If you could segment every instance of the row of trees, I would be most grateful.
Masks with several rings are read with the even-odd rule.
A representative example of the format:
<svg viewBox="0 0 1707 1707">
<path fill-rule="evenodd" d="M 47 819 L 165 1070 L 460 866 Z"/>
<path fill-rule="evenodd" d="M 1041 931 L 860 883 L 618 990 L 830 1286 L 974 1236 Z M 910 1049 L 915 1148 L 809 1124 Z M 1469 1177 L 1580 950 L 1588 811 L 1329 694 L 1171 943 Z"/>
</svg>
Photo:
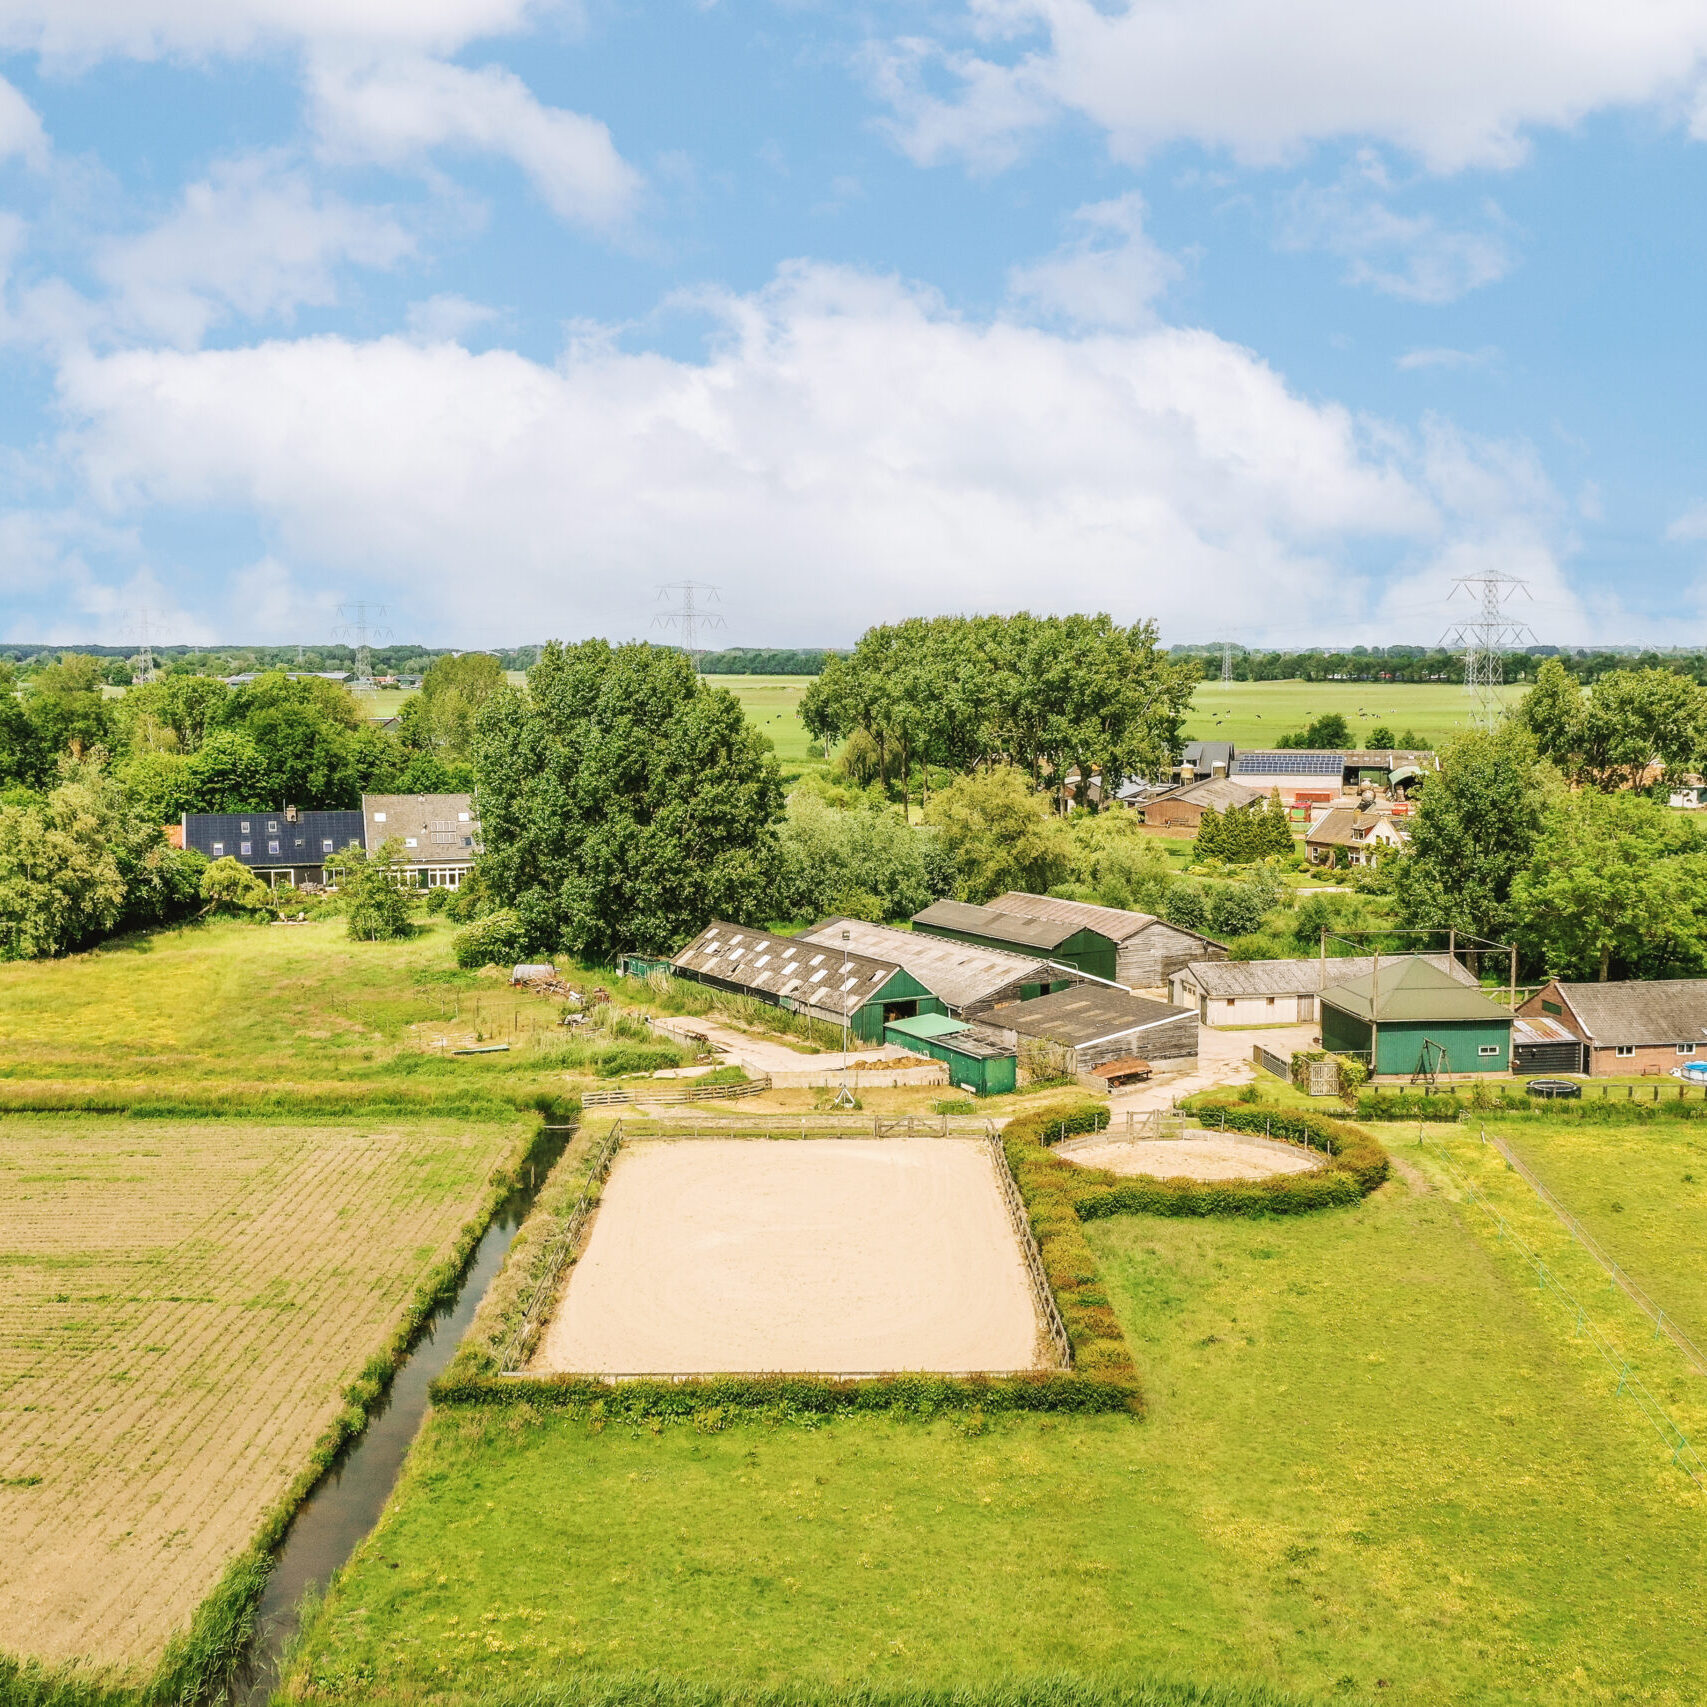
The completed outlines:
<svg viewBox="0 0 1707 1707">
<path fill-rule="evenodd" d="M 1245 807 L 1233 806 L 1223 813 L 1212 807 L 1205 809 L 1194 844 L 1194 855 L 1198 861 L 1219 861 L 1229 864 L 1250 864 L 1272 856 L 1289 857 L 1295 852 L 1290 819 L 1276 791 L 1265 801 L 1254 801 Z"/>
<path fill-rule="evenodd" d="M 1344 650 L 1262 651 L 1234 648 L 1231 665 L 1235 681 L 1301 680 L 1328 681 L 1463 682 L 1463 654 L 1438 647 L 1400 646 L 1368 648 L 1359 646 Z M 1592 683 L 1611 673 L 1630 670 L 1659 669 L 1707 684 L 1707 652 L 1577 650 L 1537 647 L 1502 655 L 1502 680 L 1511 683 L 1534 682 L 1543 659 L 1555 655 L 1564 669 L 1579 682 Z M 1203 679 L 1219 680 L 1224 665 L 1220 646 L 1174 647 L 1173 656 L 1189 658 Z"/>
<path fill-rule="evenodd" d="M 1190 660 L 1172 661 L 1158 649 L 1154 624 L 1140 622 L 1124 628 L 1107 615 L 1042 617 L 1023 612 L 1016 615 L 919 619 L 870 629 L 849 656 L 832 658 L 802 698 L 800 715 L 809 733 L 825 742 L 856 740 L 868 750 L 880 785 L 895 777 L 909 802 L 914 774 L 921 773 L 921 799 L 928 799 L 932 767 L 961 775 L 1003 764 L 1015 767 L 1062 799 L 1070 774 L 1100 774 L 1111 788 L 1127 777 L 1160 769 L 1171 760 L 1198 675 Z"/>
</svg>

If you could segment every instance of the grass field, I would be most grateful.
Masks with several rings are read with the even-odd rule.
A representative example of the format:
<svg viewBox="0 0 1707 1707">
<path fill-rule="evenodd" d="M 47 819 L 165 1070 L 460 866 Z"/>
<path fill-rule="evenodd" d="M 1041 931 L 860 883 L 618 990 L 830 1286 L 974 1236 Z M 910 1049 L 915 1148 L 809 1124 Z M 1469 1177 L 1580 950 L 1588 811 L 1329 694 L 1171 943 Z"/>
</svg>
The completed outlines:
<svg viewBox="0 0 1707 1707">
<path fill-rule="evenodd" d="M 1698 1589 L 1707 1560 L 1707 1498 L 1679 1473 L 1597 1359 L 1544 1302 L 1494 1233 L 1407 1161 L 1407 1173 L 1355 1209 L 1277 1222 L 1110 1220 L 1087 1228 L 1137 1359 L 1151 1410 L 1145 1420 L 1014 1418 L 972 1428 L 857 1418 L 813 1431 L 794 1425 L 636 1431 L 569 1416 L 447 1410 L 433 1416 L 386 1517 L 326 1600 L 290 1682 L 302 1699 L 604 1685 L 655 1672 L 717 1685 L 1011 1686 L 1042 1674 L 1074 1673 L 1112 1684 L 1154 1674 L 1264 1683 L 1309 1699 L 1490 1704 L 1699 1700 L 1706 1621 Z"/>
<path fill-rule="evenodd" d="M 1431 746 L 1470 724 L 1474 702 L 1459 685 L 1336 682 L 1312 683 L 1296 681 L 1246 683 L 1204 682 L 1197 687 L 1184 727 L 1189 738 L 1230 740 L 1242 747 L 1271 747 L 1279 735 L 1300 731 L 1317 716 L 1336 711 L 1347 719 L 1355 742 L 1366 745 L 1370 731 L 1380 723 L 1391 728 L 1396 740 L 1412 730 Z M 1515 687 L 1502 690 L 1505 701 L 1512 704 L 1526 690 Z"/>
<path fill-rule="evenodd" d="M 314 1445 L 339 1416 L 345 1389 L 392 1338 L 424 1277 L 446 1258 L 487 1195 L 490 1176 L 526 1142 L 521 1125 L 304 1126 L 13 1117 L 0 1126 L 0 1651 L 56 1663 L 79 1659 L 136 1673 L 147 1670 L 307 1466 Z"/>
</svg>

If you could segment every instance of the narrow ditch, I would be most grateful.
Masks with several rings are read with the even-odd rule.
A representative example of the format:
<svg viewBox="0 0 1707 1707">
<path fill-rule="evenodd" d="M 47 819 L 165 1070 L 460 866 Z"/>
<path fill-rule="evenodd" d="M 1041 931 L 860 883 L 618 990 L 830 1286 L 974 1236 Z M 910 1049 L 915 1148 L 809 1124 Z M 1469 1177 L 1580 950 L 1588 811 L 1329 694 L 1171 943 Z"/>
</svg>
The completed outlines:
<svg viewBox="0 0 1707 1707">
<path fill-rule="evenodd" d="M 361 1434 L 348 1442 L 297 1510 L 278 1553 L 257 1611 L 256 1628 L 246 1660 L 228 1686 L 229 1707 L 263 1707 L 280 1681 L 280 1659 L 299 1628 L 299 1609 L 305 1593 L 321 1591 L 377 1523 L 429 1404 L 429 1386 L 445 1368 L 495 1277 L 544 1180 L 572 1136 L 572 1128 L 548 1129 L 548 1141 L 536 1146 L 528 1170 L 529 1182 L 504 1199 L 476 1245 L 453 1291 L 442 1298 L 419 1329 Z"/>
</svg>

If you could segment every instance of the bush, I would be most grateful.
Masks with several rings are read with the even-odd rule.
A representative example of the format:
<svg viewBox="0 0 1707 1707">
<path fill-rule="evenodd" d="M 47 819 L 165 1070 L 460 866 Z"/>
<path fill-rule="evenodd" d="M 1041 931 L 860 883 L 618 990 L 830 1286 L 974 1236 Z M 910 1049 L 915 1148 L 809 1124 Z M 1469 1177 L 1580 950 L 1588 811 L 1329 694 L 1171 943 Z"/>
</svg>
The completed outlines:
<svg viewBox="0 0 1707 1707">
<path fill-rule="evenodd" d="M 488 965 L 514 965 L 526 956 L 529 946 L 524 928 L 514 912 L 508 909 L 501 909 L 479 918 L 458 932 L 453 940 L 453 952 L 457 965 L 465 969 L 475 969 Z"/>
<path fill-rule="evenodd" d="M 240 915 L 255 915 L 269 910 L 271 900 L 267 886 L 234 857 L 226 856 L 211 862 L 201 876 L 200 889 L 203 898 L 209 902 L 211 911 Z"/>
<path fill-rule="evenodd" d="M 1162 915 L 1168 922 L 1192 931 L 1206 928 L 1208 917 L 1203 894 L 1198 886 L 1186 881 L 1177 879 L 1170 883 L 1163 898 Z"/>
<path fill-rule="evenodd" d="M 1208 923 L 1215 934 L 1224 937 L 1236 937 L 1252 934 L 1261 929 L 1269 905 L 1266 895 L 1254 884 L 1217 884 L 1211 888 L 1208 905 Z"/>
</svg>

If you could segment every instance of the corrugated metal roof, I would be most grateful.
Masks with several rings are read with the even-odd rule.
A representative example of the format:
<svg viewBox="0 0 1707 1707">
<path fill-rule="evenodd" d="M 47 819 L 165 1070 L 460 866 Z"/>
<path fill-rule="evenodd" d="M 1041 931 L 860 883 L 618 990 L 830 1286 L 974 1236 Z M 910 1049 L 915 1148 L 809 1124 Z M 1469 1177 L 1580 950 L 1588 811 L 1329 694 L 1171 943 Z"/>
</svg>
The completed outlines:
<svg viewBox="0 0 1707 1707">
<path fill-rule="evenodd" d="M 1403 766 L 1412 766 L 1419 769 L 1437 769 L 1438 765 L 1434 750 L 1364 749 L 1346 751 L 1343 755 L 1346 765 L 1364 769 L 1391 769 Z"/>
<path fill-rule="evenodd" d="M 1197 1017 L 1195 1010 L 1131 995 L 1122 990 L 1089 984 L 1010 1006 L 1004 1006 L 983 1016 L 989 1023 L 1027 1035 L 1075 1047 L 1171 1020 Z"/>
<path fill-rule="evenodd" d="M 1555 985 L 1593 1043 L 1603 1046 L 1660 1045 L 1702 1041 L 1707 1035 L 1707 980 L 1690 979 L 1594 983 L 1559 983 Z"/>
<path fill-rule="evenodd" d="M 949 1007 L 959 1009 L 994 996 L 1017 982 L 1051 982 L 1075 975 L 1068 970 L 1048 967 L 1042 961 L 1002 951 L 853 919 L 837 918 L 818 924 L 799 939 L 840 949 L 840 931 L 847 929 L 851 949 L 901 966 Z"/>
<path fill-rule="evenodd" d="M 1235 777 L 1265 775 L 1306 776 L 1340 776 L 1344 770 L 1346 755 L 1339 750 L 1283 750 L 1239 752 L 1230 773 Z"/>
<path fill-rule="evenodd" d="M 1510 1022 L 1513 1010 L 1497 1005 L 1443 969 L 1414 956 L 1400 963 L 1385 961 L 1379 970 L 1322 992 L 1321 1002 L 1366 1021 L 1372 1017 L 1378 1022 Z"/>
<path fill-rule="evenodd" d="M 1270 960 L 1194 962 L 1184 970 L 1211 1000 L 1255 996 L 1312 994 L 1324 987 L 1320 958 Z M 1331 988 L 1373 972 L 1377 964 L 1374 956 L 1352 956 L 1326 960 L 1326 987 Z M 1472 988 L 1478 981 L 1464 966 L 1445 954 L 1427 954 L 1416 957 Z M 1379 964 L 1387 968 L 1400 963 L 1400 956 L 1384 956 Z"/>
<path fill-rule="evenodd" d="M 969 1029 L 968 1022 L 937 1014 L 922 1014 L 911 1018 L 899 1019 L 887 1022 L 885 1029 L 899 1031 L 909 1036 L 927 1039 L 936 1039 Z"/>
<path fill-rule="evenodd" d="M 673 967 L 706 976 L 770 997 L 848 1015 L 875 997 L 900 968 L 896 962 L 873 959 L 856 951 L 843 955 L 839 941 L 833 950 L 808 940 L 784 938 L 755 928 L 715 921 L 672 959 Z"/>
<path fill-rule="evenodd" d="M 1241 784 L 1226 777 L 1209 777 L 1150 796 L 1150 803 L 1173 802 L 1210 807 L 1223 811 L 1232 806 L 1242 807 L 1266 799 L 1266 792 L 1262 789 Z"/>
<path fill-rule="evenodd" d="M 1514 1019 L 1513 1034 L 1513 1044 L 1535 1045 L 1560 1042 L 1579 1043 L 1578 1037 L 1558 1020 L 1547 1016 L 1530 1016 Z"/>
<path fill-rule="evenodd" d="M 1063 921 L 1033 918 L 996 909 L 943 899 L 914 916 L 914 925 L 925 924 L 1046 951 L 1053 950 L 1083 928 Z"/>
</svg>

